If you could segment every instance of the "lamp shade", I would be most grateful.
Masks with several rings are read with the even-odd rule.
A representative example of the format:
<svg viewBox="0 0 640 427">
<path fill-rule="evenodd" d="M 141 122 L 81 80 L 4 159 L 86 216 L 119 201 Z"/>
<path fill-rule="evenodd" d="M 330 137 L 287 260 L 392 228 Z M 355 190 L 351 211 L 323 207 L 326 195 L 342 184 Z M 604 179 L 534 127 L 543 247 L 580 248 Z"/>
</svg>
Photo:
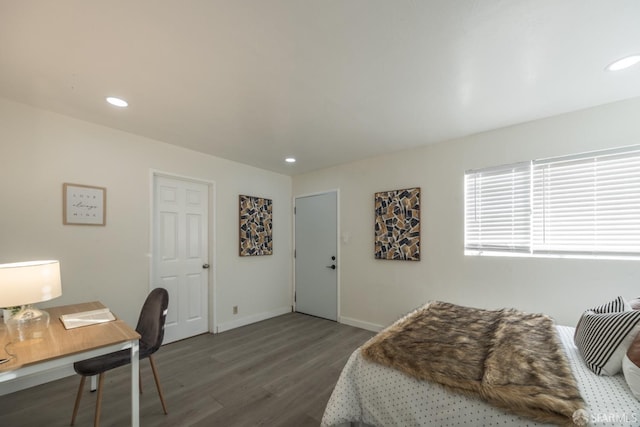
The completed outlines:
<svg viewBox="0 0 640 427">
<path fill-rule="evenodd" d="M 61 283 L 59 262 L 54 260 L 48 260 L 44 261 L 34 261 L 4 264 L 0 264 L 0 307 L 8 307 L 26 305 L 50 300 L 61 295 Z"/>
</svg>

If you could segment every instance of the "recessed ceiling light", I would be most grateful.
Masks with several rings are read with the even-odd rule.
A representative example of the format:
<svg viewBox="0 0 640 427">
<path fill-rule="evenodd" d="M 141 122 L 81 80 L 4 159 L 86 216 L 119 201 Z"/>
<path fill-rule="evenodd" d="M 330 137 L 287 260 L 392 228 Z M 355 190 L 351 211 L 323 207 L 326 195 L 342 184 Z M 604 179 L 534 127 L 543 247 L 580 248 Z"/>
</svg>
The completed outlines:
<svg viewBox="0 0 640 427">
<path fill-rule="evenodd" d="M 295 163 L 296 161 L 296 159 L 292 157 L 288 157 L 284 160 L 288 163 Z"/>
<path fill-rule="evenodd" d="M 612 71 L 617 71 L 625 69 L 634 65 L 640 62 L 640 55 L 632 55 L 618 60 L 606 67 L 607 70 Z"/>
<path fill-rule="evenodd" d="M 123 108 L 128 106 L 128 102 L 122 99 L 114 97 L 108 97 L 107 96 L 106 101 L 112 105 Z"/>
</svg>

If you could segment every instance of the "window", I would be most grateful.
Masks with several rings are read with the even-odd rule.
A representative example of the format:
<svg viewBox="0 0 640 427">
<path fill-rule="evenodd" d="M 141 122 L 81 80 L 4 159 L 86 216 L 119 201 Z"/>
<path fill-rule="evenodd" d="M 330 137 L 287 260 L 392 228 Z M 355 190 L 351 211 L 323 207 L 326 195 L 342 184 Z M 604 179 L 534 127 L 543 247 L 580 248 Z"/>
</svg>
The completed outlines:
<svg viewBox="0 0 640 427">
<path fill-rule="evenodd" d="M 499 250 L 528 252 L 530 245 L 530 163 L 521 163 L 472 172 L 465 175 L 465 245 L 466 249 L 487 250 Z"/>
<path fill-rule="evenodd" d="M 465 248 L 467 254 L 517 254 L 563 256 L 626 257 L 640 257 L 640 146 L 570 156 L 553 158 L 465 172 Z"/>
</svg>

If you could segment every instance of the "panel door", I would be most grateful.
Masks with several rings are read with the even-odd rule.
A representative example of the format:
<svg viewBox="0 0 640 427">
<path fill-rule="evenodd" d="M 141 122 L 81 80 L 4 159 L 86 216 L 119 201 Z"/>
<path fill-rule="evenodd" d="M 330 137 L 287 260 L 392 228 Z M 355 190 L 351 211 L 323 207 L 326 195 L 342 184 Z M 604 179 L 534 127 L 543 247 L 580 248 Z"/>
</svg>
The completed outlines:
<svg viewBox="0 0 640 427">
<path fill-rule="evenodd" d="M 208 184 L 159 176 L 154 177 L 154 210 L 152 286 L 167 288 L 169 295 L 169 305 L 165 328 L 165 343 L 182 339 L 208 331 L 209 258 L 208 251 L 208 223 L 209 191 Z"/>
</svg>

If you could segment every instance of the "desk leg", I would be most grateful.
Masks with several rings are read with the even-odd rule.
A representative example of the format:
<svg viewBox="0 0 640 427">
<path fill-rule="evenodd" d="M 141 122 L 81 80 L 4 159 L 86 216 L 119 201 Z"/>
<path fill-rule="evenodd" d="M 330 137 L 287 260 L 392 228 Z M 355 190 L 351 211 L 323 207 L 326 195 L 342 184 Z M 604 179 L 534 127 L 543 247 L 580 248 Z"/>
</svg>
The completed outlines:
<svg viewBox="0 0 640 427">
<path fill-rule="evenodd" d="M 132 414 L 131 427 L 139 427 L 139 356 L 139 344 L 138 340 L 132 341 L 131 352 L 131 412 Z"/>
</svg>

